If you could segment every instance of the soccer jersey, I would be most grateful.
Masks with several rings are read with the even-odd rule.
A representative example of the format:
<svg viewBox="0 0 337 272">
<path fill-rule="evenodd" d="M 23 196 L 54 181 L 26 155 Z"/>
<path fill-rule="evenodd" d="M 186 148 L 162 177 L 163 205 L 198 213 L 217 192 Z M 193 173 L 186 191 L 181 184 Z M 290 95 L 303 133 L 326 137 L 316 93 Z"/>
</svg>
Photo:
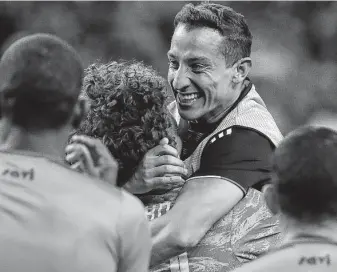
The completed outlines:
<svg viewBox="0 0 337 272">
<path fill-rule="evenodd" d="M 270 181 L 270 176 L 271 168 L 270 159 L 275 147 L 271 141 L 262 134 L 255 130 L 239 126 L 235 126 L 223 130 L 214 135 L 208 142 L 203 151 L 200 161 L 200 167 L 191 177 L 202 177 L 215 176 L 220 178 L 224 178 L 237 186 L 246 194 L 251 187 L 259 190 Z"/>
<path fill-rule="evenodd" d="M 189 178 L 187 182 L 198 182 L 201 178 L 213 177 L 235 184 L 244 192 L 245 196 L 233 209 L 216 222 L 195 247 L 191 248 L 182 254 L 151 268 L 151 272 L 229 272 L 244 263 L 255 259 L 260 256 L 279 243 L 281 238 L 278 217 L 272 215 L 265 202 L 262 193 L 256 190 L 269 181 L 270 168 L 269 159 L 275 147 L 281 141 L 282 136 L 275 122 L 255 88 L 256 87 L 248 81 L 246 87 L 223 119 L 216 124 L 210 124 L 190 123 L 187 129 L 187 133 L 183 138 L 183 148 L 182 157 L 189 172 Z M 147 213 L 149 220 L 153 220 L 165 214 L 172 208 L 181 189 L 182 185 L 162 195 L 156 195 L 152 191 L 152 201 L 148 198 L 141 198 L 147 207 Z M 174 101 L 168 108 L 180 125 L 184 122 L 178 115 L 176 103 Z M 191 207 L 191 212 L 199 212 Z"/>
<path fill-rule="evenodd" d="M 129 272 L 133 271 L 142 272 L 148 271 L 151 245 L 150 233 L 143 207 L 139 200 L 122 190 L 76 172 L 50 159 L 37 155 L 25 153 L 12 153 L 0 152 L 0 272 L 19 272 L 23 271 L 46 272 L 84 272 L 88 271 L 111 272 Z"/>
</svg>

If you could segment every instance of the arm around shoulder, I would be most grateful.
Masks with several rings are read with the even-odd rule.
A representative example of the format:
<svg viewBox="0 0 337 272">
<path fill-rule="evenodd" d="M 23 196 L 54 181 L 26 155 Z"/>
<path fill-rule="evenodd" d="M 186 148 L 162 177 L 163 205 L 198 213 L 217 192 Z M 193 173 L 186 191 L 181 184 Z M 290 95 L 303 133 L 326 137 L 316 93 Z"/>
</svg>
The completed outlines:
<svg viewBox="0 0 337 272">
<path fill-rule="evenodd" d="M 233 183 L 219 178 L 204 177 L 190 180 L 185 185 L 183 190 L 172 209 L 168 213 L 161 217 L 150 222 L 153 242 L 153 249 L 151 259 L 151 266 L 161 263 L 167 259 L 182 253 L 185 249 L 195 247 L 207 232 L 220 218 L 226 214 L 241 200 L 244 195 L 243 191 Z"/>
<path fill-rule="evenodd" d="M 172 209 L 165 215 L 155 220 L 151 221 L 151 227 L 153 243 L 153 251 L 151 259 L 151 265 L 155 265 L 169 258 L 177 255 L 183 252 L 186 248 L 190 248 L 196 246 L 204 236 L 218 220 L 230 212 L 233 208 L 245 195 L 250 187 L 268 178 L 268 157 L 272 151 L 272 147 L 267 139 L 255 132 L 245 129 L 237 128 L 233 128 L 227 133 L 223 132 L 218 135 L 216 139 L 208 144 L 203 151 L 199 169 L 185 184 Z"/>
</svg>

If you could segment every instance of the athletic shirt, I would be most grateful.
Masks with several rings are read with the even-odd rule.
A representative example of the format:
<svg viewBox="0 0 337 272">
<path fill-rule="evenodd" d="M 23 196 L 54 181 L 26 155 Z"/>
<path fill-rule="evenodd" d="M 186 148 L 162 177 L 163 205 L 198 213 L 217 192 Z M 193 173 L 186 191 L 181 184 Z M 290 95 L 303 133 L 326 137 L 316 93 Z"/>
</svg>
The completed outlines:
<svg viewBox="0 0 337 272">
<path fill-rule="evenodd" d="M 337 262 L 335 261 L 337 258 L 337 243 L 320 237 L 301 237 L 291 242 L 287 243 L 265 255 L 264 256 L 233 271 L 234 272 L 285 272 L 333 272 L 337 271 Z"/>
<path fill-rule="evenodd" d="M 151 272 L 223 272 L 231 271 L 245 262 L 253 260 L 266 252 L 271 248 L 278 245 L 281 239 L 278 217 L 272 215 L 265 202 L 262 194 L 258 190 L 248 187 L 242 189 L 245 195 L 243 199 L 227 214 L 217 221 L 197 245 L 186 252 L 150 269 Z M 253 130 L 262 135 L 276 147 L 283 137 L 274 120 L 268 111 L 262 99 L 255 90 L 255 86 L 249 83 L 238 99 L 225 116 L 212 131 L 199 137 L 195 149 L 184 161 L 188 169 L 190 178 L 186 182 L 198 182 L 199 177 L 194 175 L 200 168 L 205 147 L 215 139 L 220 138 L 220 134 L 229 135 L 235 126 Z M 174 206 L 175 199 L 183 186 L 178 186 L 165 195 L 153 196 L 153 205 L 147 205 L 147 214 L 150 221 L 161 216 Z M 175 102 L 168 107 L 179 124 L 180 119 Z M 226 183 L 226 176 L 216 177 L 223 178 Z M 190 212 L 195 212 L 192 206 Z"/>
<path fill-rule="evenodd" d="M 54 161 L 35 154 L 27 153 L 14 153 L 0 152 L 0 272 L 19 272 L 23 271 L 46 272 L 91 272 L 95 271 L 104 272 L 115 272 L 148 271 L 151 245 L 149 226 L 144 211 L 144 207 L 139 200 L 124 191 L 74 171 Z"/>
</svg>

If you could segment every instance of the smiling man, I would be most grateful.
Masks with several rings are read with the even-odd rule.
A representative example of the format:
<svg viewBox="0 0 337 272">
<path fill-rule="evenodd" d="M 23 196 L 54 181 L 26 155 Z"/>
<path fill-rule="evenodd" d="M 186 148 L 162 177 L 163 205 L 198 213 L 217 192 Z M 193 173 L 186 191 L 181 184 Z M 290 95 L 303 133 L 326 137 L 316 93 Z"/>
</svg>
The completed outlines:
<svg viewBox="0 0 337 272">
<path fill-rule="evenodd" d="M 153 250 L 151 262 L 153 271 L 229 271 L 245 262 L 255 258 L 277 243 L 279 238 L 278 219 L 269 212 L 259 191 L 269 180 L 270 167 L 269 158 L 282 136 L 273 119 L 248 76 L 252 63 L 250 59 L 252 36 L 243 16 L 230 8 L 215 4 L 186 4 L 176 16 L 174 23 L 175 28 L 168 54 L 169 63 L 168 80 L 177 100 L 170 105 L 171 113 L 176 116 L 182 133 L 183 143 L 182 157 L 188 169 L 188 178 L 172 208 L 164 215 L 151 221 L 153 244 Z"/>
<path fill-rule="evenodd" d="M 169 109 L 179 125 L 179 131 L 183 141 L 181 156 L 173 147 L 164 143 L 148 151 L 132 177 L 126 184 L 125 188 L 135 194 L 145 194 L 161 187 L 181 182 L 183 177 L 187 177 L 176 198 L 168 203 L 158 203 L 158 207 L 148 212 L 151 228 L 153 249 L 151 259 L 151 271 L 169 272 L 204 271 L 209 272 L 230 271 L 245 262 L 255 259 L 278 243 L 280 236 L 278 217 L 271 214 L 259 189 L 270 180 L 270 157 L 273 151 L 282 138 L 280 131 L 248 76 L 251 66 L 251 52 L 252 36 L 243 16 L 225 6 L 214 4 L 186 4 L 176 16 L 174 23 L 175 28 L 168 54 L 169 62 L 168 81 L 176 97 L 176 101 L 169 105 Z"/>
</svg>

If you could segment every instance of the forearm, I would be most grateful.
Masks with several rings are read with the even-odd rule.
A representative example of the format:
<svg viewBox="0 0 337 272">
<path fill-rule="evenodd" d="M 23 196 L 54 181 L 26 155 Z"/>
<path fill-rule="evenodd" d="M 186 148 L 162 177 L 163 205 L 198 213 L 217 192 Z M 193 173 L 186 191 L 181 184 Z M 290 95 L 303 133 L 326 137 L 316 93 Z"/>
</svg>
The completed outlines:
<svg viewBox="0 0 337 272">
<path fill-rule="evenodd" d="M 158 264 L 170 258 L 183 253 L 186 249 L 195 247 L 210 229 L 219 219 L 227 214 L 236 204 L 242 198 L 243 194 L 241 190 L 231 183 L 227 183 L 223 180 L 207 179 L 209 180 L 199 180 L 196 182 L 191 182 L 187 183 L 178 198 L 175 204 L 170 211 L 161 217 L 151 221 L 151 228 L 153 249 L 151 259 L 151 265 Z"/>
</svg>

